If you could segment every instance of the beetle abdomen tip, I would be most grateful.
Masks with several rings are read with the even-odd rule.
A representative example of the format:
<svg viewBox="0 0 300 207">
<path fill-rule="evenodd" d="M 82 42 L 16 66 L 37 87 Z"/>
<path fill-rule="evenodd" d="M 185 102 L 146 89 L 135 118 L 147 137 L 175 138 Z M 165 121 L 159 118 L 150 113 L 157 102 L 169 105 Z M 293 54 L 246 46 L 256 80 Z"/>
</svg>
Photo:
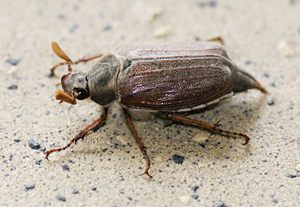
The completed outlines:
<svg viewBox="0 0 300 207">
<path fill-rule="evenodd" d="M 246 72 L 236 67 L 235 75 L 234 80 L 234 85 L 232 91 L 235 92 L 241 92 L 246 91 L 249 89 L 257 89 L 264 93 L 267 93 L 267 91 L 253 76 Z"/>
</svg>

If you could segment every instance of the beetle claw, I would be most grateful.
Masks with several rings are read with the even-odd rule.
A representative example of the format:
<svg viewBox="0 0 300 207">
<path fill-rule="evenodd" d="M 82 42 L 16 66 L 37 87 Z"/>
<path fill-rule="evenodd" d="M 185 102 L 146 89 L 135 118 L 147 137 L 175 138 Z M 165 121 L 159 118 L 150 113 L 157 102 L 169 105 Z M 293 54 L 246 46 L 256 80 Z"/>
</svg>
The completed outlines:
<svg viewBox="0 0 300 207">
<path fill-rule="evenodd" d="M 216 124 L 213 124 L 215 128 L 217 128 L 221 126 L 223 124 L 220 124 L 221 119 L 219 120 L 218 121 Z"/>
<path fill-rule="evenodd" d="M 241 144 L 244 145 L 249 144 L 247 143 L 251 140 L 250 139 L 247 135 L 244 134 L 243 136 L 245 139 L 245 143 Z"/>
<path fill-rule="evenodd" d="M 49 154 L 47 150 L 46 152 L 43 153 L 46 155 L 45 159 L 49 161 L 49 159 L 48 159 L 50 152 Z"/>
<path fill-rule="evenodd" d="M 153 177 L 148 173 L 148 167 L 146 170 L 142 175 L 143 175 L 145 174 L 151 178 Z"/>
</svg>

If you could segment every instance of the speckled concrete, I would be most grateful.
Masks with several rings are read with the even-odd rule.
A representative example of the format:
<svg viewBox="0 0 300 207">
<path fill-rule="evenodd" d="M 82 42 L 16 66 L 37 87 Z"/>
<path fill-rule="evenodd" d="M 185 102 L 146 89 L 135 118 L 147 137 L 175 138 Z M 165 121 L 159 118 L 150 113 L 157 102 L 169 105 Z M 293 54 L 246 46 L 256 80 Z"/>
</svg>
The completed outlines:
<svg viewBox="0 0 300 207">
<path fill-rule="evenodd" d="M 0 123 L 0 206 L 215 206 L 300 206 L 300 132 L 299 128 L 300 118 L 300 75 L 300 0 L 248 1 L 229 0 L 225 1 L 177 1 L 105 0 L 96 2 L 87 0 L 75 1 L 39 1 L 31 0 L 15 1 L 1 0 L 0 15 L 1 36 L 0 53 L 0 80 L 1 84 Z M 243 140 L 213 134 L 196 127 L 181 125 L 165 126 L 161 119 L 145 122 L 134 122 L 136 128 L 148 150 L 152 165 L 150 173 L 154 177 L 150 180 L 141 174 L 145 169 L 146 165 L 117 104 L 112 106 L 106 124 L 97 131 L 64 152 L 51 154 L 50 161 L 45 160 L 43 150 L 64 146 L 80 130 L 99 117 L 99 106 L 86 100 L 75 105 L 57 104 L 54 95 L 61 76 L 67 72 L 65 67 L 58 68 L 56 78 L 47 78 L 48 68 L 60 61 L 52 52 L 50 46 L 51 41 L 57 41 L 73 60 L 89 55 L 110 51 L 123 44 L 186 41 L 196 41 L 200 39 L 209 39 L 216 36 L 222 36 L 230 55 L 235 62 L 256 77 L 270 93 L 266 95 L 254 90 L 238 95 L 190 117 L 214 123 L 221 119 L 223 128 L 248 134 L 252 138 L 247 146 L 241 145 Z M 92 64 L 74 66 L 74 68 L 87 71 Z M 37 151 L 29 146 L 30 139 L 38 143 Z M 181 164 L 174 162 L 174 155 L 184 158 Z"/>
</svg>

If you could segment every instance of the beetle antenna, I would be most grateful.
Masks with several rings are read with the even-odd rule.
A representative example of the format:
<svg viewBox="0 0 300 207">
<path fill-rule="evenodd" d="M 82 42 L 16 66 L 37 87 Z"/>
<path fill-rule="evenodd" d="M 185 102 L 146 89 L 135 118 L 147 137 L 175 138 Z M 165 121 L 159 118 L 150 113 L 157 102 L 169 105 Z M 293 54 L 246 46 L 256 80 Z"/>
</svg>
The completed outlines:
<svg viewBox="0 0 300 207">
<path fill-rule="evenodd" d="M 103 56 L 103 54 L 98 54 L 91 56 L 82 58 L 74 62 L 69 58 L 66 54 L 59 46 L 56 42 L 53 42 L 51 43 L 52 49 L 57 56 L 66 61 L 67 62 L 62 62 L 55 65 L 50 69 L 50 77 L 54 76 L 54 70 L 58 67 L 62 65 L 68 65 L 68 71 L 71 72 L 72 72 L 71 64 L 85 63 L 87 62 Z"/>
<path fill-rule="evenodd" d="M 66 54 L 59 46 L 56 42 L 52 42 L 51 45 L 52 49 L 57 56 L 64 60 L 68 62 L 72 62 L 71 60 Z"/>
<path fill-rule="evenodd" d="M 53 51 L 57 56 L 66 61 L 66 62 L 59 63 L 54 66 L 50 69 L 51 73 L 51 77 L 52 76 L 54 75 L 54 71 L 57 67 L 61 65 L 68 64 L 68 71 L 71 72 L 72 72 L 72 68 L 71 67 L 72 61 L 66 54 L 59 46 L 56 42 L 52 42 L 51 45 Z"/>
</svg>

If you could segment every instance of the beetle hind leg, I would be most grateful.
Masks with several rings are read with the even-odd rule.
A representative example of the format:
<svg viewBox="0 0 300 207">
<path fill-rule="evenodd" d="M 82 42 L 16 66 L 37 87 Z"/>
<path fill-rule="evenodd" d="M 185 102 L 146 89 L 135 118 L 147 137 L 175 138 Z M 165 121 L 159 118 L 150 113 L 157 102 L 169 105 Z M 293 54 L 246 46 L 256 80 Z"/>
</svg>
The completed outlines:
<svg viewBox="0 0 300 207">
<path fill-rule="evenodd" d="M 219 120 L 216 124 L 212 124 L 205 122 L 193 119 L 178 115 L 170 113 L 166 113 L 166 117 L 175 121 L 178 121 L 185 122 L 201 126 L 207 128 L 216 132 L 222 134 L 230 136 L 237 136 L 241 137 L 245 139 L 245 142 L 242 144 L 245 145 L 249 142 L 250 138 L 245 134 L 240 133 L 222 129 L 220 127 L 221 125 Z"/>
<path fill-rule="evenodd" d="M 147 153 L 146 148 L 141 141 L 136 131 L 132 122 L 131 117 L 128 112 L 124 109 L 125 117 L 129 127 L 136 140 L 137 143 L 144 157 L 147 161 L 147 167 L 144 173 L 142 174 L 145 174 L 149 176 L 151 178 L 153 177 L 149 174 L 148 170 L 149 172 L 150 166 L 150 159 Z"/>
</svg>

